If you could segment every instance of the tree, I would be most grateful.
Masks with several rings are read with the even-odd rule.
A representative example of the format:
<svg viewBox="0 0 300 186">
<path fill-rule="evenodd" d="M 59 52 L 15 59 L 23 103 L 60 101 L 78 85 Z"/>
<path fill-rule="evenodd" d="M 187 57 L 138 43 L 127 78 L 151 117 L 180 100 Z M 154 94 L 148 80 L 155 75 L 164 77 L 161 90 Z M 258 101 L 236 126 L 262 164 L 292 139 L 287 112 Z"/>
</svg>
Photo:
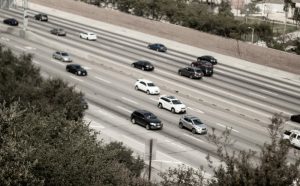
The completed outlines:
<svg viewBox="0 0 300 186">
<path fill-rule="evenodd" d="M 270 138 L 270 142 L 264 143 L 259 153 L 252 150 L 235 152 L 236 151 L 230 152 L 228 147 L 234 144 L 230 137 L 231 129 L 226 129 L 221 136 L 217 136 L 214 131 L 208 135 L 208 140 L 217 146 L 219 158 L 222 163 L 219 167 L 213 168 L 214 174 L 213 179 L 208 179 L 205 185 L 216 186 L 238 186 L 242 185 L 253 186 L 277 186 L 296 185 L 300 185 L 300 157 L 298 151 L 294 151 L 295 155 L 294 160 L 288 160 L 288 156 L 290 149 L 289 144 L 285 141 L 283 141 L 281 136 L 284 123 L 285 123 L 285 118 L 280 114 L 275 114 L 271 119 L 271 123 L 268 127 L 268 130 Z M 169 185 L 170 181 L 175 180 L 180 180 L 190 174 L 191 170 L 183 170 L 179 167 L 162 174 L 163 182 L 165 185 Z M 194 183 L 189 179 L 185 179 L 184 185 L 188 185 Z M 208 162 L 211 167 L 212 163 L 208 155 Z M 181 185 L 175 181 L 173 185 Z"/>
</svg>

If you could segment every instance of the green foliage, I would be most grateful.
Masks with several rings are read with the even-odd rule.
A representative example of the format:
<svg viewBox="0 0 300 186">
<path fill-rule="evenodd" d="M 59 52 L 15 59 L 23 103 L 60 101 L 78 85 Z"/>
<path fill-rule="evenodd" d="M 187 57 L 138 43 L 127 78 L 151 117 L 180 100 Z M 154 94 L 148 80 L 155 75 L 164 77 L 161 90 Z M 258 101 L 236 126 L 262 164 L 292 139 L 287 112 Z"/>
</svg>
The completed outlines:
<svg viewBox="0 0 300 186">
<path fill-rule="evenodd" d="M 32 55 L 22 55 L 19 57 L 14 56 L 10 50 L 6 50 L 0 47 L 0 88 L 0 157 L 0 185 L 99 185 L 148 185 L 146 181 L 139 177 L 144 165 L 142 159 L 133 157 L 133 152 L 120 143 L 104 144 L 97 140 L 97 133 L 89 128 L 87 124 L 82 121 L 84 113 L 81 103 L 81 98 L 82 94 L 75 92 L 73 87 L 58 79 L 43 80 L 39 74 L 39 70 L 31 64 Z"/>
</svg>

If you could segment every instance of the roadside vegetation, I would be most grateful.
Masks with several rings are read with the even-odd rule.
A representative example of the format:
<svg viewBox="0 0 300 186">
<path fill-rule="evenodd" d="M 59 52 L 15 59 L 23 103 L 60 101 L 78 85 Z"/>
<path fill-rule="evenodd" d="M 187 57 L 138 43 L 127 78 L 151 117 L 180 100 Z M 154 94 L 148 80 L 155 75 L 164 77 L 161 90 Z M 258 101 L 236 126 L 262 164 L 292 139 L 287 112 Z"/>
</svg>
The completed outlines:
<svg viewBox="0 0 300 186">
<path fill-rule="evenodd" d="M 272 22 L 264 21 L 251 21 L 251 19 L 246 20 L 234 17 L 231 11 L 231 6 L 228 1 L 222 1 L 218 6 L 210 1 L 199 1 L 177 0 L 80 0 L 100 7 L 107 7 L 109 6 L 115 8 L 120 11 L 149 19 L 160 21 L 166 21 L 175 24 L 224 37 L 251 42 L 252 29 L 254 29 L 254 42 L 264 42 L 268 47 L 281 50 L 285 50 L 288 45 L 292 45 L 295 46 L 293 52 L 299 54 L 299 48 L 298 41 L 286 42 L 275 37 L 283 34 L 283 25 Z M 247 6 L 240 12 L 245 13 L 247 8 L 248 8 L 249 13 L 253 13 L 258 10 L 255 6 L 255 1 Z M 288 26 L 287 31 L 296 30 L 296 27 Z"/>
<path fill-rule="evenodd" d="M 84 186 L 99 185 L 112 186 L 116 185 L 145 186 L 149 185 L 178 186 L 199 186 L 203 185 L 218 186 L 238 186 L 242 185 L 257 186 L 277 186 L 300 185 L 300 155 L 298 151 L 292 151 L 287 143 L 281 140 L 282 129 L 285 120 L 280 114 L 274 115 L 268 128 L 270 141 L 262 146 L 260 152 L 249 151 L 229 152 L 229 147 L 234 144 L 230 138 L 230 129 L 225 130 L 221 136 L 215 135 L 214 130 L 207 136 L 208 141 L 216 146 L 219 159 L 224 163 L 219 167 L 213 167 L 209 155 L 207 157 L 207 162 L 213 171 L 213 178 L 205 177 L 203 168 L 193 169 L 182 165 L 177 168 L 168 170 L 159 174 L 162 179 L 161 183 L 150 183 L 141 176 L 145 168 L 144 161 L 139 157 L 134 157 L 132 151 L 119 142 L 104 143 L 96 137 L 100 134 L 89 128 L 88 123 L 83 122 L 84 110 L 81 100 L 82 94 L 75 91 L 74 87 L 58 79 L 43 79 L 40 75 L 40 70 L 32 64 L 32 56 L 25 54 L 18 56 L 14 55 L 10 50 L 0 46 L 0 157 L 0 185 L 80 185 Z M 287 157 L 293 155 L 292 161 Z"/>
</svg>

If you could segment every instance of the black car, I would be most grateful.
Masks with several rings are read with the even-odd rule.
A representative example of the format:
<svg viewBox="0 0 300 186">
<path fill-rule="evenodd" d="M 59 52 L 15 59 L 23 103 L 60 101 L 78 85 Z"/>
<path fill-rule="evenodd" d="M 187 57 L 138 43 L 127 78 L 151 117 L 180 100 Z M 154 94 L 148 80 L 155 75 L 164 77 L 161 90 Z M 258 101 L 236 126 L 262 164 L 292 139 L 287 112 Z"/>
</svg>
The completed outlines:
<svg viewBox="0 0 300 186">
<path fill-rule="evenodd" d="M 65 33 L 64 29 L 60 28 L 55 28 L 51 30 L 50 29 L 50 33 L 58 36 L 66 36 L 66 31 Z"/>
<path fill-rule="evenodd" d="M 188 77 L 192 79 L 201 79 L 203 77 L 203 73 L 201 69 L 196 67 L 184 67 L 186 68 L 182 68 L 178 70 L 178 73 L 179 75 Z"/>
<path fill-rule="evenodd" d="M 154 66 L 148 61 L 141 60 L 136 62 L 135 62 L 130 65 L 132 66 L 139 69 L 148 71 L 152 71 L 154 70 Z"/>
<path fill-rule="evenodd" d="M 290 119 L 292 121 L 300 123 L 300 114 L 298 115 L 292 115 Z"/>
<path fill-rule="evenodd" d="M 70 72 L 79 76 L 87 76 L 87 71 L 78 64 L 69 64 L 67 65 L 66 66 L 66 71 L 69 72 Z"/>
<path fill-rule="evenodd" d="M 3 23 L 6 24 L 13 26 L 18 26 L 18 24 L 19 24 L 17 20 L 13 18 L 7 18 L 9 19 L 5 19 L 4 18 Z"/>
<path fill-rule="evenodd" d="M 192 67 L 196 67 L 201 69 L 205 77 L 206 76 L 212 76 L 213 74 L 213 66 L 210 62 L 204 61 L 194 61 L 196 62 L 192 62 L 191 65 Z"/>
<path fill-rule="evenodd" d="M 149 43 L 148 48 L 154 50 L 161 52 L 166 52 L 167 50 L 167 49 L 163 44 L 155 43 L 154 44 L 150 44 Z"/>
<path fill-rule="evenodd" d="M 198 56 L 197 61 L 205 61 L 209 62 L 213 65 L 216 65 L 218 63 L 217 59 L 216 59 L 212 56 L 207 55 L 203 56 L 199 57 Z"/>
<path fill-rule="evenodd" d="M 144 110 L 135 110 L 131 115 L 131 122 L 134 124 L 138 124 L 144 126 L 147 130 L 152 129 L 162 129 L 163 127 L 163 125 L 161 121 L 152 113 L 148 111 Z"/>
<path fill-rule="evenodd" d="M 40 13 L 36 15 L 33 17 L 37 20 L 42 21 L 48 21 L 48 16 L 46 14 Z"/>
</svg>

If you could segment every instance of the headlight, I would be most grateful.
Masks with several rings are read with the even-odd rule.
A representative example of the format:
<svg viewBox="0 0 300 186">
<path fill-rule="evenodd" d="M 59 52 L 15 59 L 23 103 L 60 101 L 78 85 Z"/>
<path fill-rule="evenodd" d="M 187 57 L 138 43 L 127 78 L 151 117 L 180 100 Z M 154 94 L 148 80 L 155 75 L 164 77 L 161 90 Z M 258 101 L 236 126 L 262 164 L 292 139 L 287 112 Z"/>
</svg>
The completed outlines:
<svg viewBox="0 0 300 186">
<path fill-rule="evenodd" d="M 155 126 L 156 126 L 156 123 L 150 123 L 150 125 Z"/>
</svg>

